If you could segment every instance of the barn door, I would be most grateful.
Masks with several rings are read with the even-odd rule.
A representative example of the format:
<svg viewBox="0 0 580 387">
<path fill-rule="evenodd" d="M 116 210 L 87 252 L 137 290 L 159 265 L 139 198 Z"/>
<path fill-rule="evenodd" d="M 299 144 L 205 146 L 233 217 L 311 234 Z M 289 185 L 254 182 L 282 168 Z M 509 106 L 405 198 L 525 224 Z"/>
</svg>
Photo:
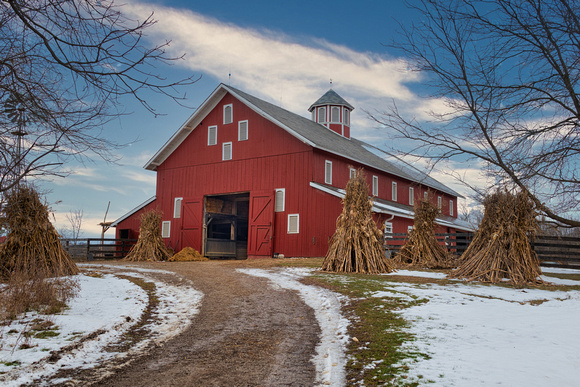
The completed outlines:
<svg viewBox="0 0 580 387">
<path fill-rule="evenodd" d="M 272 256 L 273 248 L 273 232 L 274 204 L 274 191 L 259 191 L 250 193 L 250 195 L 248 249 L 248 256 Z"/>
<path fill-rule="evenodd" d="M 181 248 L 187 247 L 191 247 L 202 253 L 202 237 L 203 215 L 203 199 L 192 200 L 182 200 L 182 219 L 181 242 Z"/>
</svg>

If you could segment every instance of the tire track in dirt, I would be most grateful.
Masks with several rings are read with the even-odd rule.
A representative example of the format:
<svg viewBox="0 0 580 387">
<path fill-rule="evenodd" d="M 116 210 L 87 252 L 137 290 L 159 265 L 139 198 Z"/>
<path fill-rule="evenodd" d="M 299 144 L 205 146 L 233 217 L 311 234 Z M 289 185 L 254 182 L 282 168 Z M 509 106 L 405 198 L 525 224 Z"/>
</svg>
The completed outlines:
<svg viewBox="0 0 580 387">
<path fill-rule="evenodd" d="M 266 279 L 249 276 L 235 271 L 235 267 L 242 267 L 244 263 L 211 261 L 204 262 L 153 264 L 143 264 L 138 266 L 177 272 L 182 277 L 193 281 L 194 287 L 204 293 L 201 308 L 189 327 L 181 334 L 134 360 L 126 367 L 101 381 L 96 385 L 109 386 L 309 386 L 315 384 L 315 368 L 311 361 L 319 337 L 320 331 L 312 309 L 305 305 L 296 292 L 270 287 Z M 167 276 L 164 281 L 172 281 Z"/>
</svg>

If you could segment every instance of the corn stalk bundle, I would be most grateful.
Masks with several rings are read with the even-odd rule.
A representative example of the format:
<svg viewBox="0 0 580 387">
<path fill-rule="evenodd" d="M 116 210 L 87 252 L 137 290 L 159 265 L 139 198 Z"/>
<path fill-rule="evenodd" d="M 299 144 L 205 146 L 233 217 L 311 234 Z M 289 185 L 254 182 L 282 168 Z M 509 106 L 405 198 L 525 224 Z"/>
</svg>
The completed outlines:
<svg viewBox="0 0 580 387">
<path fill-rule="evenodd" d="M 5 198 L 5 204 L 2 218 L 0 220 L 8 232 L 6 240 L 0 247 L 0 278 L 5 280 L 14 275 L 29 278 L 42 278 L 64 276 L 77 274 L 79 271 L 76 265 L 60 243 L 59 234 L 49 220 L 49 207 L 42 203 L 39 195 L 33 187 L 22 185 L 9 192 Z"/>
<path fill-rule="evenodd" d="M 381 273 L 386 273 L 394 271 L 385 257 L 383 234 L 377 227 L 371 215 L 372 203 L 368 195 L 368 190 L 363 171 L 359 170 L 354 177 L 349 180 L 346 187 L 346 194 L 343 200 L 343 210 L 336 222 L 336 231 L 330 241 L 329 248 L 322 265 L 321 270 L 335 272 L 349 272 L 374 274 Z"/>
<path fill-rule="evenodd" d="M 203 256 L 196 250 L 190 247 L 186 247 L 174 255 L 170 258 L 169 257 L 169 261 L 173 262 L 174 261 L 208 261 L 209 259 Z"/>
<path fill-rule="evenodd" d="M 532 202 L 525 193 L 512 194 L 505 191 L 498 191 L 484 199 L 485 214 L 472 242 L 461 258 L 460 266 L 451 273 L 450 277 L 466 279 L 470 281 L 478 281 L 496 283 L 506 278 L 518 287 L 528 283 L 541 283 L 541 271 L 536 254 L 533 250 L 531 243 L 537 231 L 536 213 Z"/>
<path fill-rule="evenodd" d="M 161 227 L 162 215 L 160 211 L 154 210 L 143 213 L 140 218 L 141 222 L 138 241 L 131 249 L 129 254 L 123 259 L 127 261 L 166 261 L 173 255 L 166 247 L 161 235 Z"/>
<path fill-rule="evenodd" d="M 455 261 L 444 247 L 437 241 L 434 231 L 436 217 L 440 214 L 440 209 L 434 204 L 432 196 L 430 194 L 427 198 L 420 200 L 415 204 L 414 227 L 409 233 L 409 237 L 405 244 L 394 259 L 393 263 L 403 266 L 408 265 L 429 268 L 449 268 L 455 266 Z"/>
</svg>

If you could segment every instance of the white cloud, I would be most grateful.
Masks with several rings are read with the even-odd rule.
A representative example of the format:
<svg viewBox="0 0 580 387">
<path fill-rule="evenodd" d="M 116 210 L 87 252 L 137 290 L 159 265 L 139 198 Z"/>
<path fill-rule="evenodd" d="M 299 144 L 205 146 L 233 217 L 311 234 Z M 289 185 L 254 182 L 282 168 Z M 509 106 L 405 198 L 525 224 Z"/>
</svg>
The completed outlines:
<svg viewBox="0 0 580 387">
<path fill-rule="evenodd" d="M 176 9 L 137 2 L 130 2 L 125 10 L 132 13 L 139 19 L 143 19 L 154 10 L 157 23 L 149 32 L 149 37 L 162 44 L 167 39 L 173 41 L 168 49 L 170 55 L 179 56 L 185 53 L 185 60 L 176 63 L 194 71 L 209 74 L 224 82 L 228 82 L 228 74 L 232 74 L 231 85 L 260 96 L 299 114 L 307 115 L 307 108 L 330 87 L 329 80 L 334 80 L 332 87 L 355 107 L 367 110 L 379 109 L 394 99 L 408 109 L 414 110 L 426 103 L 425 111 L 442 105 L 440 101 L 427 101 L 419 99 L 404 83 L 419 81 L 419 74 L 408 70 L 407 63 L 400 59 L 393 59 L 373 53 L 358 52 L 344 46 L 313 38 L 296 39 L 275 31 L 244 28 L 183 9 Z M 362 112 L 352 117 L 354 124 L 366 127 L 371 125 Z"/>
</svg>

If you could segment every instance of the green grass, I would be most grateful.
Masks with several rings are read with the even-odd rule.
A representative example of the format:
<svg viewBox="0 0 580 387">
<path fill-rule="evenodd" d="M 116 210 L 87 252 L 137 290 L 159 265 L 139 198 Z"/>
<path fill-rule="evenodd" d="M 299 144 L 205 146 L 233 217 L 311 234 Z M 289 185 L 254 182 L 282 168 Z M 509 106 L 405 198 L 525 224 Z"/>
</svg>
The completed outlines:
<svg viewBox="0 0 580 387">
<path fill-rule="evenodd" d="M 413 335 L 408 332 L 410 324 L 399 315 L 400 310 L 428 302 L 426 299 L 390 297 L 370 297 L 370 294 L 379 291 L 388 291 L 388 284 L 391 280 L 380 276 L 373 276 L 349 274 L 325 274 L 321 273 L 308 278 L 307 282 L 325 287 L 349 297 L 350 303 L 343 311 L 351 321 L 349 328 L 349 334 L 353 339 L 350 343 L 347 350 L 347 379 L 349 386 L 361 381 L 367 386 L 383 385 L 390 386 L 416 386 L 417 382 L 406 381 L 408 368 L 403 362 L 415 359 L 429 359 L 428 355 L 413 351 L 407 347 L 403 348 L 401 344 L 414 340 Z"/>
<path fill-rule="evenodd" d="M 44 331 L 40 331 L 34 334 L 33 337 L 39 339 L 46 339 L 51 337 L 55 337 L 60 335 L 60 333 L 54 330 L 42 330 Z"/>
<path fill-rule="evenodd" d="M 22 365 L 21 364 L 21 362 L 17 360 L 16 361 L 6 362 L 1 362 L 3 365 L 11 367 L 14 366 L 14 367 Z"/>
</svg>

